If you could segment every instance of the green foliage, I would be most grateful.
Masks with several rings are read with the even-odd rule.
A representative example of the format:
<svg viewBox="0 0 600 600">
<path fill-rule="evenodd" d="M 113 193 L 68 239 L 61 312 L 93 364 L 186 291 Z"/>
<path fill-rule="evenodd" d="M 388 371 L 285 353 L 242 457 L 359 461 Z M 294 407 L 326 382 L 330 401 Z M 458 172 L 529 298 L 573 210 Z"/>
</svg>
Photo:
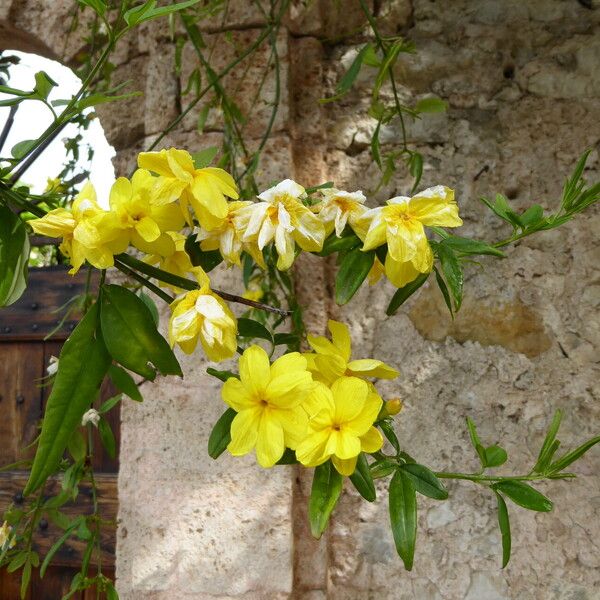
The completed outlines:
<svg viewBox="0 0 600 600">
<path fill-rule="evenodd" d="M 25 227 L 21 219 L 8 206 L 0 205 L 0 307 L 11 305 L 18 300 L 26 289 L 28 276 L 29 241 Z"/>
<path fill-rule="evenodd" d="M 398 289 L 394 294 L 386 310 L 386 314 L 390 316 L 394 315 L 403 303 L 415 293 L 427 280 L 429 276 L 429 273 L 425 273 L 420 275 L 414 280 L 403 287 Z"/>
<path fill-rule="evenodd" d="M 129 373 L 122 368 L 116 365 L 110 365 L 108 372 L 111 381 L 115 387 L 135 401 L 142 402 L 143 398 L 137 385 Z"/>
<path fill-rule="evenodd" d="M 389 512 L 392 532 L 397 551 L 407 570 L 412 570 L 415 550 L 417 526 L 417 511 L 416 492 L 412 477 L 403 469 L 397 469 L 391 480 L 389 490 Z"/>
<path fill-rule="evenodd" d="M 237 413 L 232 408 L 228 408 L 217 421 L 210 434 L 208 444 L 208 453 L 211 458 L 216 459 L 224 452 L 231 439 L 230 430 L 231 424 Z"/>
<path fill-rule="evenodd" d="M 361 452 L 358 457 L 355 471 L 349 478 L 356 489 L 365 500 L 372 502 L 376 500 L 376 491 L 371 471 L 365 454 Z"/>
<path fill-rule="evenodd" d="M 182 375 L 181 368 L 166 340 L 158 333 L 150 310 L 134 293 L 120 286 L 114 285 L 104 285 L 100 299 L 101 306 L 100 319 L 103 337 L 111 357 L 124 367 L 150 380 L 154 380 L 157 370 L 163 375 Z"/>
<path fill-rule="evenodd" d="M 28 495 L 37 490 L 56 469 L 72 435 L 81 422 L 82 416 L 91 405 L 98 391 L 110 364 L 109 356 L 102 339 L 97 333 L 99 305 L 95 304 L 78 325 L 64 345 L 59 358 L 59 367 L 47 404 L 40 437 L 34 461 L 24 494 Z"/>
<path fill-rule="evenodd" d="M 335 282 L 335 300 L 340 305 L 346 304 L 356 293 L 367 276 L 375 260 L 375 251 L 364 252 L 359 248 L 354 248 L 346 253 L 343 257 L 341 263 Z"/>
<path fill-rule="evenodd" d="M 326 528 L 329 521 L 330 516 L 338 501 L 342 490 L 343 478 L 333 466 L 331 462 L 328 461 L 315 468 L 309 503 L 309 519 L 312 536 L 319 539 Z"/>
</svg>

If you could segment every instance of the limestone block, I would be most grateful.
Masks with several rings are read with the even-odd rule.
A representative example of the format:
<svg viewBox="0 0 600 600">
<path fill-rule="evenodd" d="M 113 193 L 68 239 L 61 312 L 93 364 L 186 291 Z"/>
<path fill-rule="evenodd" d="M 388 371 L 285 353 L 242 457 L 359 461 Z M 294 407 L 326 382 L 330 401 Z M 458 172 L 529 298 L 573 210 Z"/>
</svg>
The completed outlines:
<svg viewBox="0 0 600 600">
<path fill-rule="evenodd" d="M 144 122 L 146 135 L 163 131 L 178 115 L 178 97 L 179 91 L 178 82 L 175 72 L 175 48 L 173 44 L 165 42 L 152 47 L 148 57 L 146 76 Z"/>
<path fill-rule="evenodd" d="M 253 457 L 235 458 L 224 454 L 217 462 L 207 456 L 206 446 L 210 430 L 226 407 L 220 398 L 221 383 L 204 372 L 210 364 L 200 351 L 190 356 L 178 354 L 184 370 L 184 379 L 167 378 L 143 387 L 144 404 L 124 404 L 122 416 L 122 464 L 119 475 L 118 590 L 123 597 L 132 599 L 163 598 L 286 598 L 292 589 L 291 467 L 280 467 L 268 471 L 258 467 Z M 220 273 L 210 272 L 216 286 L 235 292 L 239 286 L 239 275 L 223 269 Z M 163 313 L 162 326 L 166 326 L 167 315 Z M 221 363 L 216 368 L 229 368 L 229 364 Z"/>
<path fill-rule="evenodd" d="M 220 82 L 223 87 L 243 117 L 243 123 L 238 126 L 246 139 L 261 138 L 265 133 L 273 116 L 273 108 L 277 93 L 277 78 L 269 42 L 265 39 L 259 48 L 228 73 Z M 235 31 L 228 35 L 219 33 L 205 35 L 206 46 L 205 56 L 211 56 L 211 68 L 218 74 L 255 42 L 261 32 L 255 29 Z M 280 84 L 278 109 L 275 115 L 271 132 L 278 132 L 287 128 L 289 115 L 288 80 L 288 49 L 287 32 L 281 29 L 276 41 L 276 47 L 280 63 Z M 187 43 L 183 50 L 182 57 L 181 88 L 185 89 L 190 76 L 196 68 L 201 72 L 202 88 L 206 86 L 209 79 L 191 43 Z M 215 97 L 211 90 L 182 121 L 183 128 L 189 130 L 196 129 L 199 115 L 204 106 L 211 103 Z M 223 129 L 221 107 L 211 107 L 205 126 L 206 130 Z M 192 95 L 182 97 L 182 106 L 184 110 L 193 99 Z"/>
<path fill-rule="evenodd" d="M 144 111 L 139 108 L 144 101 L 142 97 L 136 96 L 119 102 L 98 105 L 95 109 L 101 120 L 107 140 L 118 151 L 133 145 L 144 136 L 145 118 Z M 139 91 L 146 91 L 148 64 L 148 57 L 140 56 L 133 59 L 126 64 L 117 67 L 112 75 L 111 82 L 114 86 L 126 81 L 130 82 L 124 91 L 128 92 Z"/>
</svg>

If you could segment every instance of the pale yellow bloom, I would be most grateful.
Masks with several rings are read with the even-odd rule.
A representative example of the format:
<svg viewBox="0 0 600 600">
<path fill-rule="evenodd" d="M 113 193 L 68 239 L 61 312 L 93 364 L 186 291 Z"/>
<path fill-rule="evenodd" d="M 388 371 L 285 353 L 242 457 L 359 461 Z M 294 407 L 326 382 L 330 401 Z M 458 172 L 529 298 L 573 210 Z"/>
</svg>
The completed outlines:
<svg viewBox="0 0 600 600">
<path fill-rule="evenodd" d="M 60 208 L 49 211 L 44 217 L 28 221 L 35 233 L 52 237 L 63 237 L 60 247 L 60 251 L 69 258 L 72 268 L 69 273 L 73 275 L 77 272 L 86 260 L 92 265 L 100 269 L 106 269 L 114 265 L 114 255 L 125 251 L 128 245 L 128 236 L 124 234 L 118 225 L 116 215 L 101 208 L 97 203 L 95 189 L 88 181 L 76 197 L 70 209 Z"/>
<path fill-rule="evenodd" d="M 348 223 L 354 229 L 360 229 L 360 217 L 365 213 L 367 209 L 364 205 L 366 198 L 362 191 L 350 192 L 332 188 L 322 190 L 323 200 L 312 207 L 314 211 L 318 213 L 320 220 L 324 223 L 327 237 L 335 230 L 337 237 L 341 237 L 343 231 Z"/>
<path fill-rule="evenodd" d="M 305 354 L 308 361 L 308 367 L 315 379 L 330 385 L 340 377 L 345 375 L 365 378 L 372 377 L 384 379 L 393 379 L 399 375 L 398 371 L 380 360 L 370 359 L 351 360 L 351 340 L 348 327 L 343 323 L 332 320 L 328 320 L 328 327 L 332 337 L 331 341 L 324 337 L 308 335 L 307 341 L 315 353 Z"/>
<path fill-rule="evenodd" d="M 305 195 L 304 188 L 288 178 L 257 196 L 262 201 L 238 210 L 237 227 L 244 231 L 243 242 L 256 242 L 260 251 L 273 240 L 278 253 L 277 267 L 280 271 L 290 269 L 295 257 L 295 243 L 304 250 L 309 252 L 321 250 L 325 237 L 325 229 L 323 223 L 300 201 Z"/>
<path fill-rule="evenodd" d="M 157 264 L 163 270 L 175 275 L 185 278 L 194 268 L 189 256 L 185 250 L 186 236 L 180 233 L 174 232 L 167 232 L 174 244 L 175 251 L 171 254 L 167 256 L 162 256 L 158 254 L 152 254 L 147 256 L 144 260 L 150 264 Z M 168 287 L 178 292 L 182 289 L 164 282 L 158 281 L 159 286 Z"/>
<path fill-rule="evenodd" d="M 177 298 L 171 305 L 172 313 L 169 325 L 169 335 L 171 346 L 178 344 L 185 353 L 191 354 L 195 349 L 199 340 L 209 360 L 217 362 L 230 358 L 235 354 L 237 346 L 237 320 L 225 302 L 210 290 L 210 280 L 204 271 L 199 267 L 194 267 L 192 273 L 196 276 L 201 287 L 199 290 L 190 291 Z"/>
<path fill-rule="evenodd" d="M 239 361 L 240 378 L 231 378 L 226 381 L 222 389 L 222 399 L 238 413 L 231 424 L 231 441 L 227 447 L 233 456 L 245 455 L 255 449 L 258 462 L 262 467 L 271 467 L 281 458 L 286 447 L 294 449 L 306 435 L 308 418 L 301 405 L 314 386 L 311 375 L 306 369 L 306 359 L 296 352 L 283 355 L 270 366 L 268 355 L 260 346 L 254 345 L 245 350 Z"/>
<path fill-rule="evenodd" d="M 169 256 L 175 252 L 175 244 L 167 232 L 177 232 L 184 226 L 185 222 L 178 207 L 174 204 L 159 205 L 155 204 L 153 196 L 156 180 L 147 170 L 138 169 L 134 174 L 131 180 L 121 177 L 116 180 L 111 189 L 109 199 L 111 211 L 116 215 L 118 225 L 129 237 L 130 243 L 141 251 L 162 256 Z"/>
<path fill-rule="evenodd" d="M 219 250 L 225 261 L 230 264 L 241 266 L 241 254 L 244 250 L 253 257 L 254 261 L 263 268 L 266 268 L 262 254 L 258 248 L 256 242 L 246 242 L 242 240 L 244 231 L 239 228 L 239 219 L 238 217 L 240 210 L 253 204 L 251 201 L 236 201 L 228 203 L 228 212 L 221 225 L 209 231 L 202 227 L 200 227 L 197 238 L 200 243 L 201 249 L 205 251 Z"/>
<path fill-rule="evenodd" d="M 369 226 L 364 241 L 364 252 L 388 243 L 388 251 L 385 264 L 386 275 L 395 286 L 402 287 L 414 279 L 421 273 L 429 273 L 433 265 L 433 253 L 426 236 L 424 226 L 457 227 L 463 224 L 458 214 L 458 207 L 454 199 L 454 191 L 444 186 L 436 186 L 427 189 L 412 197 L 397 197 L 388 201 L 387 205 L 369 210 L 361 217 L 361 224 Z"/>
<path fill-rule="evenodd" d="M 381 449 L 383 442 L 381 434 L 373 425 L 377 418 L 382 406 L 382 400 L 369 386 L 365 381 L 355 377 L 341 377 L 334 382 L 331 389 L 324 384 L 316 384 L 315 394 L 319 396 L 318 403 L 320 410 L 309 419 L 308 434 L 296 449 L 297 459 L 306 467 L 315 467 L 331 459 L 334 466 L 341 475 L 351 476 L 355 469 L 358 455 L 362 452 L 372 453 Z"/>
<path fill-rule="evenodd" d="M 368 284 L 372 286 L 379 282 L 379 281 L 385 272 L 385 268 L 383 264 L 379 260 L 376 256 L 374 262 L 368 274 Z"/>
<path fill-rule="evenodd" d="M 191 156 L 187 151 L 171 148 L 155 152 L 149 152 L 139 153 L 138 162 L 139 167 L 147 169 L 156 173 L 160 176 L 156 192 L 157 197 L 163 203 L 169 203 L 179 199 L 181 208 L 188 223 L 192 224 L 189 209 L 190 204 L 202 227 L 208 231 L 219 227 L 227 215 L 228 211 L 226 197 L 237 199 L 239 196 L 237 187 L 232 177 L 223 169 L 212 167 L 196 169 Z"/>
<path fill-rule="evenodd" d="M 12 529 L 9 525 L 7 521 L 5 521 L 0 528 L 0 551 L 1 551 L 7 548 L 9 549 L 14 547 L 16 543 L 16 539 L 13 534 Z"/>
</svg>

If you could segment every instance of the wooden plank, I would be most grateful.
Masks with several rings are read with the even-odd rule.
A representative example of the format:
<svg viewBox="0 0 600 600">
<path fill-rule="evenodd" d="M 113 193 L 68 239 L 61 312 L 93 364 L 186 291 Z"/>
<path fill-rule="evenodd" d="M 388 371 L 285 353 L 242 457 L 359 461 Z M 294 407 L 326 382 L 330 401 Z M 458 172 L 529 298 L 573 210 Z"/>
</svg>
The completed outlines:
<svg viewBox="0 0 600 600">
<path fill-rule="evenodd" d="M 41 341 L 57 327 L 60 327 L 53 335 L 54 340 L 65 340 L 76 325 L 80 314 L 71 313 L 61 326 L 61 321 L 65 315 L 66 309 L 56 312 L 75 296 L 85 293 L 87 278 L 87 270 L 83 269 L 75 276 L 67 275 L 68 266 L 59 265 L 30 270 L 28 287 L 23 295 L 16 303 L 0 310 L 0 342 L 20 340 Z M 92 271 L 91 288 L 96 289 L 98 282 L 98 271 Z"/>
<path fill-rule="evenodd" d="M 44 353 L 42 345 L 17 342 L 9 344 L 0 344 L 0 466 L 12 463 L 32 456 L 33 450 L 24 451 L 25 446 L 29 445 L 38 434 L 38 423 L 41 418 L 42 400 L 42 391 L 40 380 L 44 373 Z"/>
<path fill-rule="evenodd" d="M 21 600 L 20 594 L 21 576 L 21 570 L 9 574 L 4 567 L 0 572 L 0 600 Z M 32 598 L 31 589 L 30 587 L 24 600 L 31 600 Z"/>
<path fill-rule="evenodd" d="M 115 543 L 115 531 L 118 505 L 117 500 L 117 476 L 112 474 L 105 474 L 99 473 L 95 475 L 98 492 L 98 502 L 101 518 L 114 524 L 103 528 L 101 535 L 101 556 L 103 565 L 108 569 L 114 567 Z M 0 473 L 0 514 L 12 503 L 19 498 L 28 478 L 28 473 L 21 471 Z M 78 539 L 69 539 L 57 553 L 52 561 L 52 565 L 57 566 L 78 567 L 81 563 L 86 544 Z M 79 490 L 79 495 L 75 503 L 70 503 L 62 507 L 61 511 L 71 519 L 81 514 L 91 514 L 93 510 L 92 492 L 89 483 L 81 483 Z M 53 544 L 60 536 L 62 531 L 51 523 L 45 520 L 40 527 L 34 538 L 36 548 L 42 559 Z M 61 489 L 60 481 L 54 478 L 48 481 L 45 491 L 48 497 L 56 495 Z"/>
</svg>

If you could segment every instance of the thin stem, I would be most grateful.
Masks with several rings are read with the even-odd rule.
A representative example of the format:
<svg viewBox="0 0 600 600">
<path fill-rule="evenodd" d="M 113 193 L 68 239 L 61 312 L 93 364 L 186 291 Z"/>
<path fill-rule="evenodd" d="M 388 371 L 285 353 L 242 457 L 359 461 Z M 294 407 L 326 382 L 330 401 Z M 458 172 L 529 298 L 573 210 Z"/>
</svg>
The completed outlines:
<svg viewBox="0 0 600 600">
<path fill-rule="evenodd" d="M 115 259 L 115 267 L 126 275 L 136 280 L 159 297 L 169 305 L 173 302 L 174 298 L 149 281 L 148 279 L 142 276 L 125 265 L 119 260 Z"/>
<path fill-rule="evenodd" d="M 9 114 L 6 121 L 0 134 L 0 151 L 1 151 L 5 143 L 9 133 L 13 125 L 15 116 L 20 105 L 17 104 L 10 107 Z"/>
<path fill-rule="evenodd" d="M 435 475 L 441 479 L 454 479 L 472 481 L 477 483 L 492 482 L 496 482 L 509 480 L 514 481 L 531 481 L 548 479 L 548 476 L 543 474 L 532 474 L 513 476 L 489 476 L 478 474 L 470 474 L 451 472 L 436 472 Z"/>
<path fill-rule="evenodd" d="M 142 273 L 165 283 L 190 291 L 200 289 L 197 283 L 186 278 L 183 278 L 143 262 L 128 254 L 121 254 L 115 257 L 115 264 L 125 265 Z M 258 302 L 252 301 L 237 295 L 232 294 L 219 290 L 211 288 L 211 291 L 226 300 L 245 305 L 261 310 L 267 311 L 284 316 L 291 314 L 289 311 L 277 308 Z"/>
</svg>

